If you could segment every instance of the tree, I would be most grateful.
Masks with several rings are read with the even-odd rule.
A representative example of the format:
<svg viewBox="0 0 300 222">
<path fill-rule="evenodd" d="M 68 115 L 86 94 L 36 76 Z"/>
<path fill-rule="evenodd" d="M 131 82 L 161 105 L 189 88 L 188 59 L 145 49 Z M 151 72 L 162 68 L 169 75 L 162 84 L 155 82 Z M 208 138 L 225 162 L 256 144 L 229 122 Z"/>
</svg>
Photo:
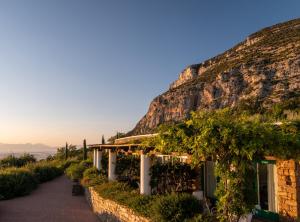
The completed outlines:
<svg viewBox="0 0 300 222">
<path fill-rule="evenodd" d="M 121 132 L 117 132 L 115 136 L 113 136 L 108 139 L 108 142 L 113 143 L 115 142 L 115 140 L 126 136 L 126 134 Z"/>
<path fill-rule="evenodd" d="M 67 161 L 68 157 L 68 143 L 66 143 L 65 152 L 65 158 Z"/>
<path fill-rule="evenodd" d="M 105 139 L 103 134 L 102 136 L 102 140 L 101 144 L 105 144 Z"/>
<path fill-rule="evenodd" d="M 83 160 L 86 160 L 87 158 L 87 150 L 86 143 L 86 139 L 84 139 L 83 144 Z"/>
<path fill-rule="evenodd" d="M 77 157 L 78 159 L 79 155 L 81 160 L 82 158 L 82 151 L 78 149 L 77 148 L 77 147 L 71 144 L 68 144 L 67 149 L 67 157 L 70 158 Z M 64 146 L 59 148 L 58 147 L 56 154 L 54 156 L 55 159 L 59 159 L 61 160 L 66 159 L 66 146 Z"/>
</svg>

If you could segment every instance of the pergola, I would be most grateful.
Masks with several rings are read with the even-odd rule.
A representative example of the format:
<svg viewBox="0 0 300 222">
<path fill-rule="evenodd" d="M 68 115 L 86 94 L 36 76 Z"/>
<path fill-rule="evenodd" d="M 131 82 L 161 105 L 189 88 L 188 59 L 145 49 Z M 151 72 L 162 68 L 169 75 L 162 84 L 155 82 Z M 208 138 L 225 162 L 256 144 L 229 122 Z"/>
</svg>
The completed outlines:
<svg viewBox="0 0 300 222">
<path fill-rule="evenodd" d="M 115 172 L 117 161 L 117 153 L 120 152 L 130 153 L 134 153 L 140 156 L 140 194 L 151 195 L 151 189 L 150 182 L 151 178 L 150 173 L 150 168 L 152 164 L 151 156 L 160 157 L 162 158 L 167 157 L 173 156 L 180 159 L 181 161 L 185 162 L 189 159 L 189 155 L 177 155 L 179 154 L 165 155 L 151 152 L 151 155 L 149 153 L 145 153 L 142 148 L 142 145 L 137 143 L 129 143 L 132 141 L 152 137 L 157 135 L 155 134 L 150 134 L 146 135 L 142 135 L 130 137 L 127 137 L 115 140 L 115 144 L 94 144 L 88 145 L 89 148 L 94 150 L 93 159 L 93 165 L 99 170 L 103 169 L 101 163 L 102 158 L 103 150 L 108 150 L 108 181 L 114 181 L 118 178 Z M 203 191 L 198 190 L 193 193 L 199 199 L 203 198 Z M 153 150 L 153 148 L 149 147 L 149 150 Z"/>
</svg>

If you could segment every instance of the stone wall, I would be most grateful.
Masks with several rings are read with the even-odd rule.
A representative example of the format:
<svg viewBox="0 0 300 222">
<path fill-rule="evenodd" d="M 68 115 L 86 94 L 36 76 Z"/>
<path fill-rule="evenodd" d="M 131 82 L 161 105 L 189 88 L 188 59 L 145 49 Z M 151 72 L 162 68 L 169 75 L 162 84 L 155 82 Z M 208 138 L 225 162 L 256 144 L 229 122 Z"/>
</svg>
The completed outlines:
<svg viewBox="0 0 300 222">
<path fill-rule="evenodd" d="M 299 170 L 299 164 L 292 160 L 288 160 L 284 161 L 280 160 L 276 162 L 277 169 L 278 185 L 277 189 L 278 189 L 277 195 L 278 201 L 278 207 L 279 213 L 285 216 L 297 218 L 299 214 L 299 203 L 298 198 L 297 198 L 300 193 L 299 180 L 300 171 Z"/>
<path fill-rule="evenodd" d="M 138 215 L 132 210 L 113 201 L 106 199 L 103 198 L 98 195 L 92 187 L 91 187 L 87 189 L 86 188 L 85 193 L 86 197 L 92 208 L 99 218 L 101 222 L 149 222 L 151 221 L 147 219 Z"/>
</svg>

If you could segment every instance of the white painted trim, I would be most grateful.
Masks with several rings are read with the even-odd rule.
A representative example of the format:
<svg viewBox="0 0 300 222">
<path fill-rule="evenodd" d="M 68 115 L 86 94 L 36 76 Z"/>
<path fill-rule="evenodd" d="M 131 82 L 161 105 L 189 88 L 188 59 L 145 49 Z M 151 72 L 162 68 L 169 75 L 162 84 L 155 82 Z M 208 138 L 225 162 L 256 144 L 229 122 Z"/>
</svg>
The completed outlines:
<svg viewBox="0 0 300 222">
<path fill-rule="evenodd" d="M 96 167 L 97 156 L 96 153 L 97 152 L 95 148 L 93 151 L 93 166 Z"/>
<path fill-rule="evenodd" d="M 279 212 L 278 199 L 278 182 L 277 167 L 275 163 L 274 165 L 274 177 L 275 193 L 275 212 L 277 213 Z"/>
</svg>

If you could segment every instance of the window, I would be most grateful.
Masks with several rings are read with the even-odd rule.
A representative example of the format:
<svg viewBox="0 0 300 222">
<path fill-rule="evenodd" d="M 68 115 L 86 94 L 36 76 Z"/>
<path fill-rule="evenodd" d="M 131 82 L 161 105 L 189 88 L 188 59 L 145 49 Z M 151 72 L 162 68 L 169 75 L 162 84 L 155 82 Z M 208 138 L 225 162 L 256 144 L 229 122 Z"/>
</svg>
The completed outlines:
<svg viewBox="0 0 300 222">
<path fill-rule="evenodd" d="M 262 208 L 260 209 L 265 210 L 273 212 L 277 212 L 277 198 L 276 194 L 277 178 L 276 166 L 274 163 L 265 161 L 257 164 L 257 185 L 258 205 Z"/>
</svg>

